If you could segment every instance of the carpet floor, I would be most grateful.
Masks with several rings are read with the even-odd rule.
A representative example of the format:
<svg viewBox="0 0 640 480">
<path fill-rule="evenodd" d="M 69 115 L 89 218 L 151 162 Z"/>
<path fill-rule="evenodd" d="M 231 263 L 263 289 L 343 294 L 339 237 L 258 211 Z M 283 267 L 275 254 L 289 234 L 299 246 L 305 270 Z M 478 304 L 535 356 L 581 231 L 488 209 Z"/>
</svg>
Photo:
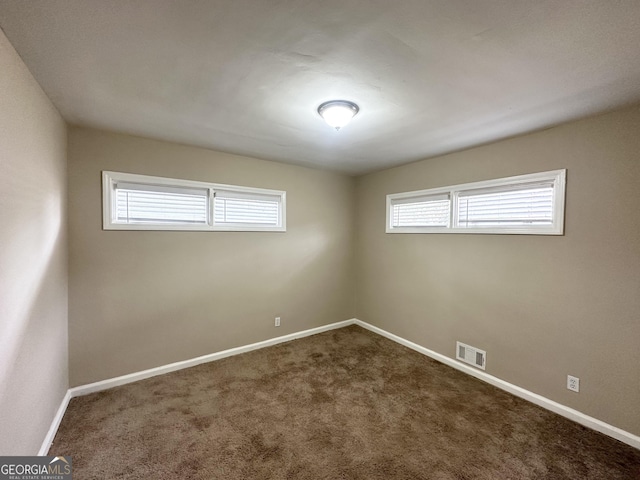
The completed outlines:
<svg viewBox="0 0 640 480">
<path fill-rule="evenodd" d="M 514 479 L 640 479 L 640 451 L 570 421 L 361 328 L 352 326 L 72 399 L 49 454 L 72 456 L 74 479 L 188 479 L 261 480 L 276 479 L 325 480 Z"/>
</svg>

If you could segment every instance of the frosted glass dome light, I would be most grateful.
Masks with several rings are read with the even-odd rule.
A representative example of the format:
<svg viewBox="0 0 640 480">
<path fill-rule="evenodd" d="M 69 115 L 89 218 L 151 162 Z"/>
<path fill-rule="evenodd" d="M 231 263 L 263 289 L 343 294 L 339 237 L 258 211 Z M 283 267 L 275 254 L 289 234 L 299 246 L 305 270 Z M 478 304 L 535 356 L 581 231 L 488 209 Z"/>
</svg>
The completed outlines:
<svg viewBox="0 0 640 480">
<path fill-rule="evenodd" d="M 333 100 L 321 104 L 318 108 L 318 112 L 328 125 L 338 130 L 348 124 L 351 120 L 359 111 L 359 107 L 353 102 L 342 100 Z"/>
</svg>

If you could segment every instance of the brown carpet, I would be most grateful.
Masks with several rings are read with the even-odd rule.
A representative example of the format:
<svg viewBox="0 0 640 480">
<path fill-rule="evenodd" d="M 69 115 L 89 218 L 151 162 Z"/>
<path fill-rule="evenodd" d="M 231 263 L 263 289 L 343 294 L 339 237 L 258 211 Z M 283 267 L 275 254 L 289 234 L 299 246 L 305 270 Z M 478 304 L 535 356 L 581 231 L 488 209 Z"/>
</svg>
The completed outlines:
<svg viewBox="0 0 640 480">
<path fill-rule="evenodd" d="M 74 480 L 95 479 L 314 479 L 388 479 L 640 479 L 640 451 L 594 432 L 363 329 L 353 326 L 134 383 L 72 400 L 49 454 L 73 456 Z"/>
</svg>

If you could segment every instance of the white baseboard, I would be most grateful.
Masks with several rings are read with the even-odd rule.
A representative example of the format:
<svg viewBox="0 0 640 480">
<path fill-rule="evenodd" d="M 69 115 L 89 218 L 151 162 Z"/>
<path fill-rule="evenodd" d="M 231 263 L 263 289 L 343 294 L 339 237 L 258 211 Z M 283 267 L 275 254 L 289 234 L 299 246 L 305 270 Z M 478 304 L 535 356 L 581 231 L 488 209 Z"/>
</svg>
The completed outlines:
<svg viewBox="0 0 640 480">
<path fill-rule="evenodd" d="M 104 390 L 156 376 L 210 362 L 236 355 L 305 337 L 354 324 L 356 319 L 351 319 L 282 336 L 244 346 L 234 348 L 154 368 L 88 384 L 69 389 L 72 398 Z"/>
<path fill-rule="evenodd" d="M 353 323 L 366 329 L 414 350 L 447 365 L 477 378 L 512 394 L 578 423 L 584 426 L 602 433 L 640 450 L 640 437 L 571 408 L 486 373 L 463 364 L 453 359 L 426 348 L 389 332 L 357 319 Z"/>
<path fill-rule="evenodd" d="M 607 435 L 640 450 L 640 437 L 537 394 L 461 363 L 375 326 L 354 318 L 347 320 L 278 337 L 260 342 L 154 368 L 69 389 L 63 400 L 40 450 L 39 455 L 46 455 L 53 440 L 71 398 L 104 390 L 129 383 L 225 358 L 335 329 L 342 328 L 354 324 L 380 335 L 490 384 L 587 427 Z"/>
<path fill-rule="evenodd" d="M 56 413 L 46 436 L 38 452 L 38 456 L 46 456 L 53 441 L 57 432 L 68 405 L 71 398 L 71 393 L 68 389 Z"/>
</svg>

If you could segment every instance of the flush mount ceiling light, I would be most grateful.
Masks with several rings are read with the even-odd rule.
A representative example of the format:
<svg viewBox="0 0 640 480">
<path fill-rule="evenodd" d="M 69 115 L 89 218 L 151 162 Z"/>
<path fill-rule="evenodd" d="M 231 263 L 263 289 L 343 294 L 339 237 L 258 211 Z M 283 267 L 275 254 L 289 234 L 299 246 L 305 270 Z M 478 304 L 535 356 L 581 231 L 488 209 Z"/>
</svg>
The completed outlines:
<svg viewBox="0 0 640 480">
<path fill-rule="evenodd" d="M 333 100 L 322 103 L 318 108 L 318 112 L 328 125 L 338 130 L 348 124 L 354 116 L 358 113 L 359 107 L 353 102 L 342 100 Z"/>
</svg>

